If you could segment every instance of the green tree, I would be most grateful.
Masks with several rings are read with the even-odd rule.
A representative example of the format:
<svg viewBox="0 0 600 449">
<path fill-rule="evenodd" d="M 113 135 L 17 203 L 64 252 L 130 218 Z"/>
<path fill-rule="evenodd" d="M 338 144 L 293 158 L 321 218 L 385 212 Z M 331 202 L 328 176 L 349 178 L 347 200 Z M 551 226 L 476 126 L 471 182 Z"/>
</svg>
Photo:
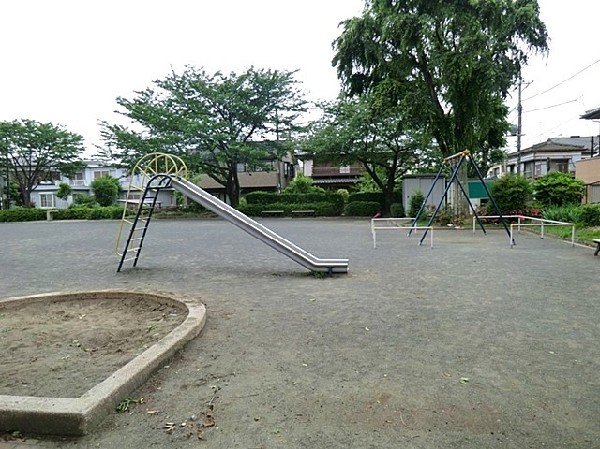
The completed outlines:
<svg viewBox="0 0 600 449">
<path fill-rule="evenodd" d="M 52 180 L 60 173 L 68 175 L 81 167 L 81 163 L 78 159 L 84 149 L 82 136 L 67 131 L 60 126 L 49 123 L 41 123 L 31 120 L 17 120 L 10 122 L 0 122 L 0 149 L 7 162 L 11 180 L 18 184 L 20 200 L 24 207 L 31 207 L 31 193 L 41 181 Z"/>
<path fill-rule="evenodd" d="M 118 180 L 110 176 L 103 176 L 92 181 L 91 186 L 96 202 L 102 207 L 112 206 L 116 201 L 121 188 Z"/>
<path fill-rule="evenodd" d="M 334 42 L 335 55 L 333 62 L 347 95 L 362 95 L 380 85 L 394 79 L 396 88 L 389 91 L 412 118 L 420 118 L 422 125 L 432 133 L 443 157 L 468 149 L 479 156 L 485 171 L 489 150 L 502 146 L 508 126 L 506 121 L 507 109 L 503 102 L 519 75 L 521 66 L 527 64 L 528 53 L 547 50 L 547 36 L 545 26 L 539 17 L 539 7 L 536 0 L 368 0 L 362 16 L 344 21 L 342 34 Z"/>
<path fill-rule="evenodd" d="M 300 173 L 298 173 L 296 177 L 288 184 L 284 191 L 286 193 L 297 193 L 301 194 L 312 193 L 324 192 L 324 189 L 318 186 L 313 185 L 312 179 Z"/>
<path fill-rule="evenodd" d="M 379 192 L 383 192 L 385 212 L 388 213 L 394 200 L 394 194 L 403 175 L 418 165 L 420 160 L 426 159 L 429 138 L 426 133 L 414 131 L 410 118 L 406 117 L 401 108 L 387 102 L 387 86 L 381 86 L 372 92 L 364 94 L 359 98 L 343 98 L 324 107 L 324 116 L 320 121 L 313 123 L 306 145 L 307 151 L 314 154 L 316 160 L 324 160 L 342 165 L 349 165 L 359 161 Z"/>
<path fill-rule="evenodd" d="M 491 187 L 490 194 L 495 201 L 502 214 L 505 214 L 514 211 L 523 210 L 527 209 L 529 203 L 532 195 L 532 186 L 531 181 L 523 176 L 511 174 L 507 174 L 495 180 Z M 491 208 L 490 213 L 495 213 Z"/>
<path fill-rule="evenodd" d="M 62 182 L 61 182 L 57 191 L 56 196 L 65 201 L 72 192 L 72 188 L 68 183 Z"/>
<path fill-rule="evenodd" d="M 266 158 L 275 154 L 279 157 L 289 149 L 283 142 L 288 141 L 301 129 L 297 123 L 300 113 L 305 112 L 305 103 L 294 79 L 294 72 L 250 68 L 240 75 L 233 73 L 227 76 L 219 72 L 211 75 L 189 66 L 182 74 L 173 73 L 164 79 L 153 82 L 154 86 L 136 94 L 134 99 L 117 98 L 117 103 L 123 109 L 120 113 L 134 123 L 134 128 L 128 128 L 122 125 L 104 123 L 103 132 L 111 157 L 129 166 L 146 153 L 157 151 L 173 153 L 185 159 L 192 171 L 204 173 L 225 186 L 230 203 L 234 206 L 238 205 L 240 189 L 237 166 L 242 163 L 251 168 L 262 167 Z"/>
<path fill-rule="evenodd" d="M 584 196 L 585 190 L 585 183 L 582 181 L 573 177 L 567 173 L 559 172 L 552 172 L 534 181 L 533 186 L 534 196 L 536 200 L 545 206 L 563 206 L 569 204 L 579 204 Z"/>
</svg>

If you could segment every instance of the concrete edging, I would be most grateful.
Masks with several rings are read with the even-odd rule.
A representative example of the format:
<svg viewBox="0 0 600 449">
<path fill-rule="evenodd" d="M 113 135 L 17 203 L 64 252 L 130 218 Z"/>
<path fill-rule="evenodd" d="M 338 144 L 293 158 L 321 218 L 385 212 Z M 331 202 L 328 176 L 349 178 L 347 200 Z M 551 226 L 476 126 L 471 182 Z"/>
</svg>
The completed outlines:
<svg viewBox="0 0 600 449">
<path fill-rule="evenodd" d="M 166 302 L 187 309 L 188 314 L 185 320 L 168 334 L 135 358 L 78 398 L 56 398 L 0 395 L 0 430 L 15 430 L 38 434 L 71 435 L 80 436 L 87 433 L 104 419 L 106 415 L 113 411 L 121 400 L 145 382 L 157 368 L 170 358 L 189 341 L 199 335 L 206 321 L 206 310 L 203 304 L 187 304 L 182 300 L 167 296 L 139 292 L 106 290 L 102 291 L 71 293 L 53 293 L 23 297 L 0 299 L 0 305 L 39 302 L 50 300 L 63 301 L 78 299 L 119 299 L 124 296 Z"/>
</svg>

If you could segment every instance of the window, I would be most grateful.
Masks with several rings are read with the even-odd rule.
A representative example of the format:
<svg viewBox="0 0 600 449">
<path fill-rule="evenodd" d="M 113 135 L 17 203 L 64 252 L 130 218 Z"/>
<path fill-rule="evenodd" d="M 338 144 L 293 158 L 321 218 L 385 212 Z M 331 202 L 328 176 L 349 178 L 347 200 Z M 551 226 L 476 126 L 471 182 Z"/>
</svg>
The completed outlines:
<svg viewBox="0 0 600 449">
<path fill-rule="evenodd" d="M 83 186 L 84 184 L 84 179 L 83 172 L 75 172 L 70 179 L 71 183 L 71 185 L 76 186 Z"/>
<path fill-rule="evenodd" d="M 94 171 L 94 179 L 96 179 L 107 176 L 110 176 L 110 171 L 108 170 L 97 170 L 99 171 Z"/>
<path fill-rule="evenodd" d="M 40 208 L 54 208 L 55 206 L 55 195 L 51 193 L 40 193 Z"/>
</svg>

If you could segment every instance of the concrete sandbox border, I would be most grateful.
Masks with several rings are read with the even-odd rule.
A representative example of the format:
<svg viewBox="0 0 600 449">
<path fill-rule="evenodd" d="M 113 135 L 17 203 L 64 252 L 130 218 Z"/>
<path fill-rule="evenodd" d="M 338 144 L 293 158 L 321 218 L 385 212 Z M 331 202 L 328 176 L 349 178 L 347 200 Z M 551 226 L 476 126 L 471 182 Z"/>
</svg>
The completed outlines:
<svg viewBox="0 0 600 449">
<path fill-rule="evenodd" d="M 186 319 L 168 334 L 106 379 L 93 387 L 81 396 L 76 398 L 58 398 L 0 395 L 0 430 L 18 430 L 27 433 L 80 436 L 87 433 L 101 422 L 107 414 L 114 411 L 119 402 L 146 381 L 156 369 L 161 366 L 189 341 L 199 335 L 206 321 L 206 310 L 203 304 L 190 304 L 178 297 L 131 291 L 100 290 L 92 291 L 62 293 L 60 292 L 29 296 L 0 299 L 0 306 L 26 304 L 47 301 L 60 301 L 102 299 L 120 299 L 124 297 L 156 301 L 180 307 L 188 311 Z"/>
</svg>

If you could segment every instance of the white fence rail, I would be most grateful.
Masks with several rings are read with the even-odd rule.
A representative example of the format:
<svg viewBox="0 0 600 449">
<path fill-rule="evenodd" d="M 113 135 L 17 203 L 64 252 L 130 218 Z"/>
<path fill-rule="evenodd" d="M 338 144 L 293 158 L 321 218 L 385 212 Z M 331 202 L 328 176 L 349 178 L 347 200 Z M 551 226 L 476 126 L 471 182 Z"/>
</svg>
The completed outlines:
<svg viewBox="0 0 600 449">
<path fill-rule="evenodd" d="M 371 221 L 371 230 L 373 242 L 373 248 L 377 248 L 377 239 L 376 235 L 377 231 L 394 230 L 404 230 L 408 232 L 411 230 L 428 230 L 430 241 L 430 247 L 433 248 L 433 227 L 429 226 L 405 226 L 404 223 L 412 223 L 415 218 L 373 218 Z"/>
<path fill-rule="evenodd" d="M 516 218 L 518 223 L 510 223 L 510 247 L 514 247 L 514 228 L 517 227 L 517 232 L 521 232 L 521 227 L 526 227 L 533 226 L 540 227 L 540 238 L 544 239 L 544 226 L 571 226 L 571 243 L 574 248 L 575 244 L 575 240 L 576 228 L 575 224 L 571 223 L 549 220 L 521 215 L 503 215 L 502 218 Z M 498 219 L 501 217 L 497 215 L 491 215 L 487 216 L 479 216 L 480 219 Z M 474 234 L 476 230 L 476 217 L 472 217 L 472 227 Z"/>
</svg>

